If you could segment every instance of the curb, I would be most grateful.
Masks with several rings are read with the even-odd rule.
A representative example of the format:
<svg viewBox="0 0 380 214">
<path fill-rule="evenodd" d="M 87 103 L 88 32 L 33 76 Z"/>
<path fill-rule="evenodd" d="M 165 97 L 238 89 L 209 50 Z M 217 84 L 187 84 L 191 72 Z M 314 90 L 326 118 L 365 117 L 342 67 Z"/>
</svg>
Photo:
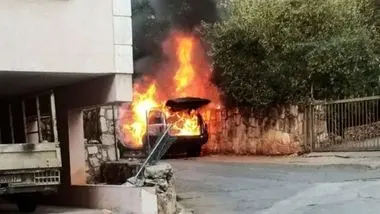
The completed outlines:
<svg viewBox="0 0 380 214">
<path fill-rule="evenodd" d="M 380 165 L 363 164 L 353 163 L 335 163 L 317 164 L 313 164 L 307 163 L 303 164 L 295 163 L 290 163 L 286 165 L 290 165 L 305 166 L 327 167 L 344 167 L 357 168 L 361 169 L 360 168 L 372 170 L 375 170 L 380 168 Z"/>
</svg>

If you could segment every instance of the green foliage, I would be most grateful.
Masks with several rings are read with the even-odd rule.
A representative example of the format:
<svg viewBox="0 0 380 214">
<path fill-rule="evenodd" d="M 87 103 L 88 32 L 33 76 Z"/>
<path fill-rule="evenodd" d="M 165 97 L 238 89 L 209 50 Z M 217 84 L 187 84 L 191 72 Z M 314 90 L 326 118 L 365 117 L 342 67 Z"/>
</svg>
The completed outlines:
<svg viewBox="0 0 380 214">
<path fill-rule="evenodd" d="M 377 10 L 374 4 L 369 0 L 238 0 L 231 3 L 228 11 L 228 15 L 223 21 L 213 25 L 204 24 L 203 38 L 212 46 L 210 52 L 214 61 L 214 70 L 213 81 L 221 90 L 226 99 L 230 103 L 241 106 L 262 107 L 274 104 L 298 103 L 311 99 L 333 99 L 376 94 L 380 92 L 379 79 L 380 75 L 379 60 L 379 30 L 377 20 Z"/>
</svg>

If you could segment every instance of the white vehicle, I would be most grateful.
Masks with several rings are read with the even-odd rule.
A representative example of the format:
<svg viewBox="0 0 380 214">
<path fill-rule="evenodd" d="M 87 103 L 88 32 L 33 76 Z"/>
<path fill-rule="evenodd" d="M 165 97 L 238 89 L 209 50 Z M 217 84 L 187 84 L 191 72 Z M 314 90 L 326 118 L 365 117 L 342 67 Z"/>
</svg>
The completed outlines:
<svg viewBox="0 0 380 214">
<path fill-rule="evenodd" d="M 17 204 L 20 212 L 34 212 L 38 203 L 36 194 L 46 194 L 57 191 L 58 186 L 61 182 L 60 175 L 60 170 L 62 165 L 61 156 L 60 145 L 58 141 L 54 93 L 50 91 L 49 92 L 24 98 L 13 98 L 0 101 L 0 196 Z"/>
</svg>

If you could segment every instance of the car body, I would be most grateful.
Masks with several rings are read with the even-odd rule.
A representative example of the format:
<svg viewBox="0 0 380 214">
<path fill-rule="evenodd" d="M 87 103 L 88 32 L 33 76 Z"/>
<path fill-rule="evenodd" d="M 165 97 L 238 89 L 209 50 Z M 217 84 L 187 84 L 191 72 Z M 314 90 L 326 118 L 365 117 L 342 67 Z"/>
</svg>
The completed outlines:
<svg viewBox="0 0 380 214">
<path fill-rule="evenodd" d="M 207 143 L 208 139 L 208 128 L 199 111 L 200 108 L 210 103 L 210 100 L 200 98 L 192 97 L 182 97 L 184 98 L 171 99 L 166 102 L 166 107 L 168 107 L 171 112 L 183 112 L 192 113 L 196 115 L 199 128 L 199 133 L 194 135 L 175 135 L 176 139 L 167 152 L 167 156 L 172 155 L 186 154 L 191 157 L 195 157 L 200 155 L 202 146 Z M 152 148 L 158 138 L 170 124 L 167 117 L 165 113 L 160 110 L 153 109 L 149 112 L 148 117 L 148 134 L 145 135 L 144 142 L 145 146 L 149 141 L 149 146 Z M 170 136 L 173 133 L 169 132 Z"/>
</svg>

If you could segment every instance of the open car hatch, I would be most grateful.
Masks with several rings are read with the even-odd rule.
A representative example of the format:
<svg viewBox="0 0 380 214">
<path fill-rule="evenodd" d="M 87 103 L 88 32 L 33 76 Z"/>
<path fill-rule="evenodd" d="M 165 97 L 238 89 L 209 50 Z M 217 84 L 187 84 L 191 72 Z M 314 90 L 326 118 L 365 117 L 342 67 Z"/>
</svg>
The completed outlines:
<svg viewBox="0 0 380 214">
<path fill-rule="evenodd" d="M 210 103 L 211 102 L 210 100 L 196 97 L 181 97 L 183 98 L 179 98 L 167 100 L 166 105 L 165 103 L 166 106 L 171 108 L 172 111 L 194 110 L 198 109 Z"/>
</svg>

